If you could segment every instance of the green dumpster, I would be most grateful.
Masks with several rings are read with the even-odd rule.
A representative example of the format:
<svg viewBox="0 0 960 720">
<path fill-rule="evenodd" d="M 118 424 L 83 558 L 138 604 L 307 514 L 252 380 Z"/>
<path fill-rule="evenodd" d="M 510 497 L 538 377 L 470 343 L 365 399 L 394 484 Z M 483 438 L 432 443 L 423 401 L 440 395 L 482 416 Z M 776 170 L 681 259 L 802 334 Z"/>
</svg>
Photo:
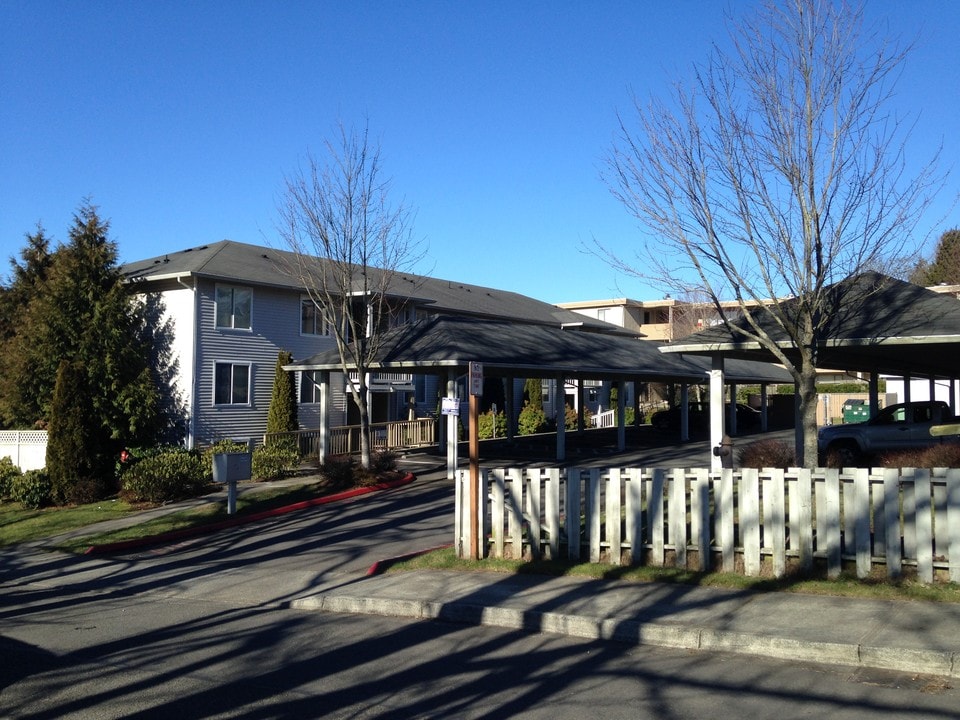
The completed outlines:
<svg viewBox="0 0 960 720">
<path fill-rule="evenodd" d="M 847 399 L 842 406 L 843 423 L 857 423 L 865 421 L 869 419 L 869 406 L 861 399 Z"/>
</svg>

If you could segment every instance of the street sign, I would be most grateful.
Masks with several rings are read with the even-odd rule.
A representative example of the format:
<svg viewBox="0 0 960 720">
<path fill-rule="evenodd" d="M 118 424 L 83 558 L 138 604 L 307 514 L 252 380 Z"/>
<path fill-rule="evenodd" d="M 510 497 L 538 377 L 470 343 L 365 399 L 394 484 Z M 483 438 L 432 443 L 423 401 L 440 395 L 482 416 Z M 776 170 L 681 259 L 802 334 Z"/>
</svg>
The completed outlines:
<svg viewBox="0 0 960 720">
<path fill-rule="evenodd" d="M 483 365 L 479 362 L 469 362 L 469 394 L 472 396 L 482 396 L 483 392 Z"/>
<path fill-rule="evenodd" d="M 447 416 L 459 416 L 460 412 L 460 399 L 458 398 L 443 397 L 441 400 L 441 414 Z"/>
</svg>

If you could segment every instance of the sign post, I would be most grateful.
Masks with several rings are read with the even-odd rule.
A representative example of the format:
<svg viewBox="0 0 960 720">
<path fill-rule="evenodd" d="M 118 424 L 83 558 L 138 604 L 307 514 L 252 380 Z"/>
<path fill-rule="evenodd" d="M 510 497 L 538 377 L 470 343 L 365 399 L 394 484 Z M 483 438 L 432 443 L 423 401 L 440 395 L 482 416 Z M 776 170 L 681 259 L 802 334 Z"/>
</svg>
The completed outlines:
<svg viewBox="0 0 960 720">
<path fill-rule="evenodd" d="M 483 390 L 483 371 L 482 364 L 478 362 L 469 362 L 469 419 L 468 426 L 469 434 L 470 512 L 470 531 L 471 539 L 469 552 L 471 559 L 476 560 L 480 559 L 479 517 L 479 484 L 480 480 L 479 463 L 479 443 L 478 428 L 479 400 Z"/>
</svg>

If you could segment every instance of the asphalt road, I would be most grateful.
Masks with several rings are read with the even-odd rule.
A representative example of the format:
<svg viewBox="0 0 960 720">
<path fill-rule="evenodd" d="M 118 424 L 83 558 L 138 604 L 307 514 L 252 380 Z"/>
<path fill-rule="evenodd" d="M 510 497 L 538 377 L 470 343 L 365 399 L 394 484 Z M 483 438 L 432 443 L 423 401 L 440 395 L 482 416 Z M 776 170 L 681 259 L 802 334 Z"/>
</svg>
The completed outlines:
<svg viewBox="0 0 960 720">
<path fill-rule="evenodd" d="M 960 715 L 960 692 L 938 678 L 863 672 L 717 654 L 684 652 L 478 627 L 291 610 L 290 601 L 321 589 L 355 583 L 376 559 L 451 541 L 452 489 L 445 481 L 419 481 L 405 488 L 296 513 L 177 544 L 122 556 L 82 558 L 22 549 L 0 550 L 0 716 L 16 718 L 311 718 L 435 717 L 656 718 L 954 718 Z"/>
</svg>

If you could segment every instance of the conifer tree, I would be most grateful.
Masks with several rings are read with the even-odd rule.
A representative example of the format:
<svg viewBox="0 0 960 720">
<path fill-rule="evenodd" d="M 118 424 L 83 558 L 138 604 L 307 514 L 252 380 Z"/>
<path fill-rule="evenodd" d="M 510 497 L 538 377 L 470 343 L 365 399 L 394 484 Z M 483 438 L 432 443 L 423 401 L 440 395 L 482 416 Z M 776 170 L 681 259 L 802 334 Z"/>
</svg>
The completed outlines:
<svg viewBox="0 0 960 720">
<path fill-rule="evenodd" d="M 271 402 L 268 413 L 266 430 L 268 434 L 273 433 L 292 432 L 299 429 L 295 388 L 292 373 L 284 370 L 282 366 L 289 365 L 292 361 L 292 355 L 288 352 L 283 350 L 278 353 Z M 296 441 L 291 438 L 289 443 L 288 441 L 270 443 L 276 445 L 289 445 L 296 450 Z"/>
<path fill-rule="evenodd" d="M 90 501 L 103 493 L 106 483 L 92 463 L 97 454 L 93 447 L 96 440 L 90 420 L 92 413 L 91 393 L 87 384 L 87 373 L 82 363 L 63 360 L 59 365 L 51 406 L 51 415 L 46 457 L 46 466 L 51 481 L 53 501 L 59 504 L 74 501 Z"/>
</svg>

